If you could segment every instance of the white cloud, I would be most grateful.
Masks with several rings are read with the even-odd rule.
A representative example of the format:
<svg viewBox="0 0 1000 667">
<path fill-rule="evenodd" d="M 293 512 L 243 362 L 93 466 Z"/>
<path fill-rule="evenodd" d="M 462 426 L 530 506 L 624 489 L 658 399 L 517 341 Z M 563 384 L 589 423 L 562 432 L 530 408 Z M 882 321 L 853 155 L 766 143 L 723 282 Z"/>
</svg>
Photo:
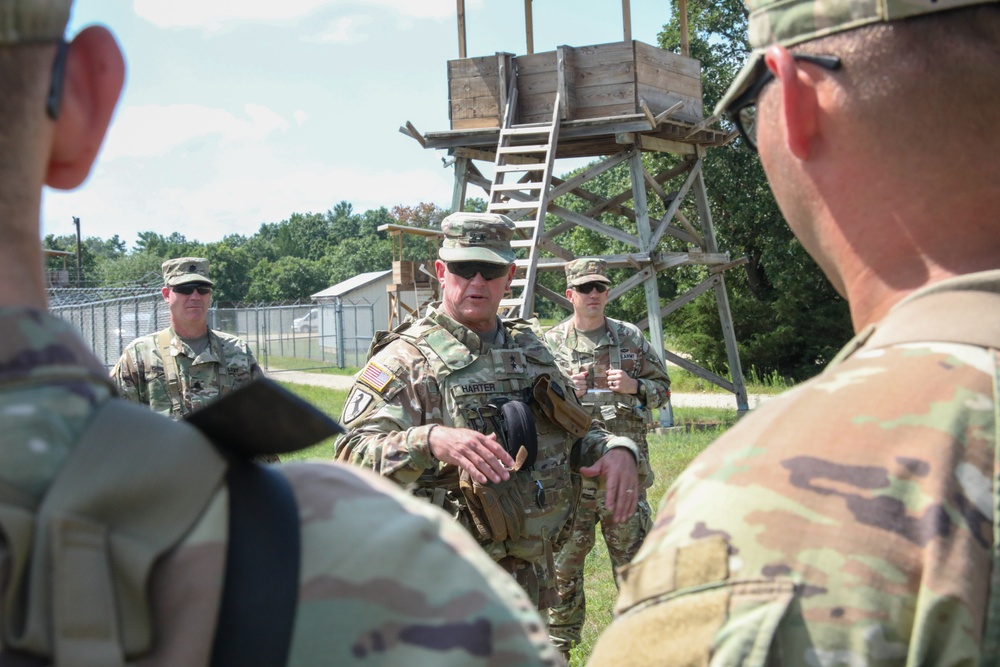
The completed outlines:
<svg viewBox="0 0 1000 667">
<path fill-rule="evenodd" d="M 355 8 L 359 4 L 350 0 L 283 0 L 279 2 L 271 0 L 182 0 L 134 0 L 133 7 L 137 15 L 161 27 L 197 28 L 215 31 L 241 21 L 273 22 L 298 20 L 322 9 Z M 455 16 L 455 0 L 366 0 L 366 5 L 389 10 L 402 16 L 425 19 L 443 19 Z M 469 5 L 476 6 L 482 0 L 473 0 Z"/>
<path fill-rule="evenodd" d="M 352 15 L 341 17 L 331 22 L 325 31 L 317 35 L 305 39 L 305 41 L 324 43 L 350 44 L 366 40 L 369 35 L 361 31 L 363 27 L 372 22 L 371 18 L 362 16 Z"/>
<path fill-rule="evenodd" d="M 194 139 L 215 136 L 224 142 L 260 141 L 272 133 L 289 130 L 290 124 L 278 114 L 263 106 L 248 104 L 244 107 L 246 118 L 238 117 L 224 110 L 188 104 L 131 106 L 123 108 L 117 117 L 109 135 L 103 154 L 104 160 L 126 157 L 149 157 L 166 155 L 178 147 Z"/>
</svg>

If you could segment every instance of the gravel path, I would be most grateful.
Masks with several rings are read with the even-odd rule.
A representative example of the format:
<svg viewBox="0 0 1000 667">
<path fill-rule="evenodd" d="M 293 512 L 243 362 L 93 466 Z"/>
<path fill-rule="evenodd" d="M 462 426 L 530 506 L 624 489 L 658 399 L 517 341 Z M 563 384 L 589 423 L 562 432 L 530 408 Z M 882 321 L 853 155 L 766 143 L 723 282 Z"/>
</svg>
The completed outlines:
<svg viewBox="0 0 1000 667">
<path fill-rule="evenodd" d="M 266 372 L 267 377 L 277 381 L 316 386 L 341 390 L 347 390 L 353 385 L 353 376 L 271 369 Z M 674 408 L 691 408 L 696 407 L 729 408 L 736 409 L 736 401 L 734 395 L 726 393 L 719 394 L 711 393 L 673 393 L 671 401 Z M 748 400 L 751 410 L 772 396 L 766 395 L 749 395 Z"/>
</svg>

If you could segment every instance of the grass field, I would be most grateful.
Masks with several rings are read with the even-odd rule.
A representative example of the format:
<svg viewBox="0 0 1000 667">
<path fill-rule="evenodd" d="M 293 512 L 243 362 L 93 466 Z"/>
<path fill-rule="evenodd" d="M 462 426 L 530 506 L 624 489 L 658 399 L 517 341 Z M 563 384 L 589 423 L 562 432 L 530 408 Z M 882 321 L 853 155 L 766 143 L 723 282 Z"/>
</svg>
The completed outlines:
<svg viewBox="0 0 1000 667">
<path fill-rule="evenodd" d="M 675 409 L 675 422 L 687 427 L 672 430 L 666 434 L 654 434 L 649 437 L 650 459 L 656 479 L 648 494 L 650 504 L 655 510 L 669 485 L 698 453 L 736 421 L 736 410 L 698 409 Z M 582 643 L 574 649 L 571 666 L 584 665 L 599 634 L 610 623 L 617 592 L 611 567 L 602 538 L 598 530 L 596 547 L 588 557 L 585 568 L 585 584 L 588 612 Z M 339 416 L 348 392 L 308 386 L 282 383 L 286 388 L 304 398 L 335 418 Z M 282 460 L 333 459 L 333 440 L 330 439 L 304 451 L 287 456 Z"/>
</svg>

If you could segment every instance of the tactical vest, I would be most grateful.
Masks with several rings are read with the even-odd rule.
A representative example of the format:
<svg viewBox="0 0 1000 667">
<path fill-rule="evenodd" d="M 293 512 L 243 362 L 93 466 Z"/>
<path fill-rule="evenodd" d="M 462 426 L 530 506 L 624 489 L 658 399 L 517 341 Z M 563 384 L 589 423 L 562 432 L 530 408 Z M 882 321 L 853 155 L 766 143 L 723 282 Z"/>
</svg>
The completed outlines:
<svg viewBox="0 0 1000 667">
<path fill-rule="evenodd" d="M 587 393 L 579 399 L 583 405 L 590 408 L 593 418 L 603 421 L 608 429 L 616 434 L 629 437 L 638 443 L 645 442 L 647 425 L 653 421 L 652 412 L 644 406 L 638 397 L 614 392 L 608 389 L 605 381 L 603 386 L 588 387 Z M 573 369 L 587 368 L 591 383 L 598 379 L 594 370 L 597 355 L 607 348 L 609 358 L 607 366 L 602 372 L 612 369 L 622 369 L 635 377 L 635 361 L 623 360 L 620 340 L 609 324 L 606 332 L 612 344 L 606 348 L 595 348 L 595 354 L 583 353 L 576 349 L 571 349 Z"/>
<path fill-rule="evenodd" d="M 182 389 L 178 365 L 172 351 L 171 342 L 173 338 L 173 333 L 171 329 L 166 329 L 156 333 L 156 343 L 160 353 L 169 398 L 171 405 L 171 417 L 178 418 L 185 413 L 183 402 Z M 219 361 L 216 379 L 219 391 L 219 398 L 225 396 L 231 389 L 228 374 L 228 366 L 221 339 L 209 330 L 207 334 L 210 348 Z"/>
<path fill-rule="evenodd" d="M 490 404 L 500 399 L 523 400 L 537 376 L 546 373 L 558 383 L 562 377 L 551 354 L 525 321 L 503 321 L 504 342 L 501 346 L 476 357 L 441 325 L 419 324 L 394 332 L 418 349 L 428 362 L 436 385 L 431 390 L 440 393 L 443 410 L 442 420 L 445 426 L 471 429 L 488 434 L 493 432 Z M 535 404 L 530 403 L 538 434 L 537 459 L 532 467 L 513 473 L 526 511 L 524 530 L 520 539 L 481 544 L 492 558 L 512 572 L 531 594 L 534 586 L 523 579 L 531 573 L 519 571 L 522 560 L 532 565 L 537 582 L 539 608 L 545 608 L 554 602 L 545 592 L 554 590 L 553 549 L 557 550 L 566 539 L 579 488 L 579 476 L 570 472 L 570 461 L 573 439 L 566 431 L 552 422 Z M 422 476 L 417 485 L 430 489 L 445 486 L 449 500 L 465 508 L 457 486 L 457 474 L 453 481 L 431 476 Z"/>
</svg>

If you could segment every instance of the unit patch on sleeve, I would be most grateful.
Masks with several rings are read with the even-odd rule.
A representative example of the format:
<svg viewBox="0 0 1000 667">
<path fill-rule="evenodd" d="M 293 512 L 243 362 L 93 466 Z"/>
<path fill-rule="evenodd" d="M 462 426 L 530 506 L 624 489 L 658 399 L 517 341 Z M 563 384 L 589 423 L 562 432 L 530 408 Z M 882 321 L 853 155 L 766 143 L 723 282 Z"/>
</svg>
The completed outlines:
<svg viewBox="0 0 1000 667">
<path fill-rule="evenodd" d="M 359 378 L 362 383 L 380 393 L 387 387 L 392 380 L 396 379 L 393 374 L 376 362 L 370 361 L 366 366 Z"/>
<path fill-rule="evenodd" d="M 348 399 L 344 408 L 342 419 L 345 424 L 349 424 L 359 417 L 366 409 L 375 398 L 366 392 L 358 389 L 354 389 Z"/>
</svg>

